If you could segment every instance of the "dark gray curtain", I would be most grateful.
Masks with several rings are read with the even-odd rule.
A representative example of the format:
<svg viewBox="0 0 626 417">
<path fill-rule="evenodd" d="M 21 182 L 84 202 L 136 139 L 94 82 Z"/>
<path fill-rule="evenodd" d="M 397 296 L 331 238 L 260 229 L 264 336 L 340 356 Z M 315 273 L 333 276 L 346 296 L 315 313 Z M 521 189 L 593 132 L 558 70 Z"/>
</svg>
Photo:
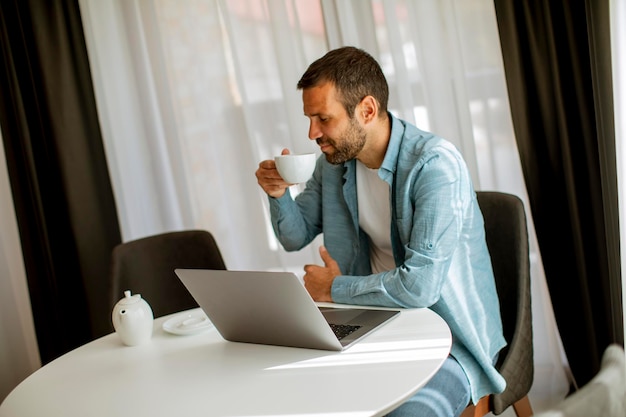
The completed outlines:
<svg viewBox="0 0 626 417">
<path fill-rule="evenodd" d="M 108 278 L 111 250 L 121 239 L 98 121 L 78 3 L 74 0 L 0 0 L 0 43 L 2 58 L 0 73 L 0 123 L 20 235 L 40 352 L 44 363 L 86 342 L 111 330 L 108 300 Z"/>
<path fill-rule="evenodd" d="M 578 385 L 588 382 L 599 369 L 602 352 L 612 342 L 623 343 L 622 311 L 616 171 L 612 96 L 608 0 L 571 1 L 563 0 L 495 0 L 496 11 L 515 131 L 543 263 L 559 329 L 572 372 Z"/>
</svg>

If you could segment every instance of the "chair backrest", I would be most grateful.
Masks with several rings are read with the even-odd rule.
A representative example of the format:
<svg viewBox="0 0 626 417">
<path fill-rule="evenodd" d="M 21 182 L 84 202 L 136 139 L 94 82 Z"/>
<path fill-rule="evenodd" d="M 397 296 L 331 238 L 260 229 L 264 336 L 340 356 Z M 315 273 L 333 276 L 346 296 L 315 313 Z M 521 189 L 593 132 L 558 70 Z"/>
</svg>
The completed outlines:
<svg viewBox="0 0 626 417">
<path fill-rule="evenodd" d="M 113 249 L 111 270 L 110 291 L 111 309 L 122 298 L 125 289 L 139 294 L 151 305 L 155 318 L 199 306 L 174 273 L 175 268 L 185 268 L 214 269 L 225 270 L 226 268 L 218 246 L 211 233 L 201 230 L 190 230 L 159 234 L 119 244 Z"/>
<path fill-rule="evenodd" d="M 484 217 L 487 243 L 491 258 L 500 305 L 504 335 L 508 345 L 500 354 L 496 366 L 507 382 L 507 386 L 504 392 L 492 396 L 492 407 L 495 414 L 500 414 L 511 405 L 527 395 L 532 384 L 534 371 L 533 364 L 532 324 L 531 307 L 529 250 L 526 218 L 523 202 L 517 197 L 507 193 L 479 191 L 477 194 L 478 202 Z"/>
<path fill-rule="evenodd" d="M 579 390 L 575 392 L 551 409 L 535 414 L 536 417 L 626 417 L 626 372 L 625 355 L 623 347 L 613 343 L 607 347 L 603 355 L 600 372 Z"/>
</svg>

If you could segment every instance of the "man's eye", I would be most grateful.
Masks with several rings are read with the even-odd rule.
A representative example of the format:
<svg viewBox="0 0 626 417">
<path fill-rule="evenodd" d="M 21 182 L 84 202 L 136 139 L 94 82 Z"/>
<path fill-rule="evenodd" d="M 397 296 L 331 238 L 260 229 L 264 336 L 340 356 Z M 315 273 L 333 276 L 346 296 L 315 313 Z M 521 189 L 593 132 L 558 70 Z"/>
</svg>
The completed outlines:
<svg viewBox="0 0 626 417">
<path fill-rule="evenodd" d="M 326 117 L 320 117 L 320 121 L 323 122 L 324 122 L 328 121 L 328 118 Z"/>
</svg>

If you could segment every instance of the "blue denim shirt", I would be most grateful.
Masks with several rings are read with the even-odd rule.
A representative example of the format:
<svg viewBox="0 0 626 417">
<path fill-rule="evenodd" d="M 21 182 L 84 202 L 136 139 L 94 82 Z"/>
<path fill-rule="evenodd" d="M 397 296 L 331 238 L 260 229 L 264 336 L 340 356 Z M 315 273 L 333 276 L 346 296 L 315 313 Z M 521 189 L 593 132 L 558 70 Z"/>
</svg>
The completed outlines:
<svg viewBox="0 0 626 417">
<path fill-rule="evenodd" d="M 288 192 L 278 199 L 270 198 L 270 210 L 275 233 L 284 248 L 289 251 L 299 250 L 308 244 L 321 232 L 324 236 L 324 243 L 330 254 L 338 263 L 343 274 L 334 280 L 331 291 L 332 299 L 338 303 L 410 308 L 430 308 L 441 316 L 450 327 L 453 339 L 451 353 L 461 365 L 469 379 L 474 402 L 486 394 L 503 392 L 506 382 L 493 366 L 493 360 L 505 344 L 490 257 L 486 244 L 483 219 L 466 165 L 457 149 L 447 141 L 390 115 L 392 123 L 391 138 L 378 176 L 390 185 L 391 222 L 390 231 L 396 269 L 372 275 L 370 264 L 368 236 L 359 228 L 356 183 L 356 163 L 353 159 L 342 165 L 331 165 L 322 155 L 317 161 L 315 172 L 295 201 Z"/>
</svg>

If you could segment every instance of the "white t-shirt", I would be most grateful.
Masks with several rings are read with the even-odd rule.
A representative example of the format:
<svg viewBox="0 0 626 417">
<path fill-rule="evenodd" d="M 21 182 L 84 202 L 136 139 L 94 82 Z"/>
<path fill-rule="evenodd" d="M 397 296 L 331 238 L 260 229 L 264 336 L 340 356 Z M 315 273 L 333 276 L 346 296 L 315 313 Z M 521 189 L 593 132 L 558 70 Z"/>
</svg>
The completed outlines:
<svg viewBox="0 0 626 417">
<path fill-rule="evenodd" d="M 360 162 L 356 160 L 356 167 L 358 210 L 359 226 L 369 235 L 370 251 L 370 259 L 372 270 L 375 273 L 396 269 L 391 243 L 391 231 L 390 190 L 389 184 L 378 177 L 378 169 L 370 169 Z"/>
</svg>

